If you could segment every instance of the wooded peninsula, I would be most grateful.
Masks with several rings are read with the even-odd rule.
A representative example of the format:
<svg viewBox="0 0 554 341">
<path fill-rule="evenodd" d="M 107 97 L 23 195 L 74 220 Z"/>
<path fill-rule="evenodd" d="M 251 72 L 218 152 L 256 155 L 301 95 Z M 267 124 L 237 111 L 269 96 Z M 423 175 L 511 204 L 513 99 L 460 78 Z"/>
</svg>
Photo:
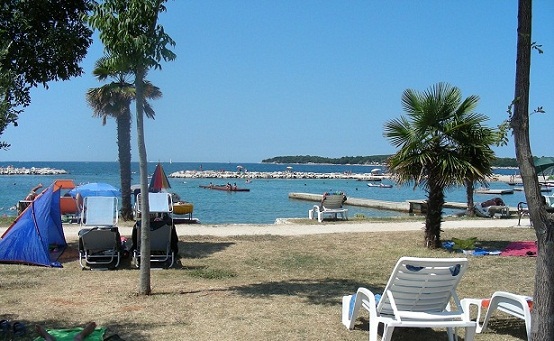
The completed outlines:
<svg viewBox="0 0 554 341">
<path fill-rule="evenodd" d="M 382 165 L 386 163 L 387 158 L 392 155 L 352 156 L 346 156 L 338 158 L 331 158 L 307 155 L 299 155 L 297 156 L 279 156 L 262 160 L 262 163 L 291 164 L 337 164 L 344 165 L 348 164 L 353 165 Z M 517 160 L 514 158 L 497 158 L 491 162 L 493 167 L 518 167 Z"/>
</svg>

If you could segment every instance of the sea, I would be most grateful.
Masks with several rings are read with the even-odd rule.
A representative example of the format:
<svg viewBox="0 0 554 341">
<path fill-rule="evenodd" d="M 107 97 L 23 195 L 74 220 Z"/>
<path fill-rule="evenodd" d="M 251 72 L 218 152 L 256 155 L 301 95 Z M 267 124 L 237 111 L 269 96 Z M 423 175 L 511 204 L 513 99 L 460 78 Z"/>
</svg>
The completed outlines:
<svg viewBox="0 0 554 341">
<path fill-rule="evenodd" d="M 366 181 L 331 179 L 254 179 L 248 182 L 244 179 L 230 179 L 170 178 L 171 190 L 179 195 L 183 200 L 193 203 L 194 207 L 193 218 L 197 219 L 203 224 L 272 224 L 281 218 L 307 218 L 308 210 L 313 208 L 314 202 L 289 199 L 289 193 L 294 192 L 321 194 L 325 192 L 342 191 L 349 197 L 398 202 L 409 200 L 426 200 L 426 195 L 423 190 L 412 185 L 399 185 L 383 179 L 383 183 L 393 184 L 393 188 L 368 187 Z M 0 167 L 31 168 L 49 168 L 66 170 L 67 174 L 57 175 L 0 175 L 0 216 L 16 216 L 15 204 L 29 193 L 30 189 L 40 183 L 46 187 L 58 179 L 71 179 L 78 185 L 93 182 L 108 183 L 119 189 L 119 162 L 32 162 L 0 161 Z M 168 176 L 174 172 L 191 170 L 235 171 L 239 168 L 248 172 L 276 172 L 281 171 L 323 173 L 345 173 L 366 174 L 377 168 L 383 170 L 383 166 L 375 165 L 280 164 L 253 163 L 167 162 L 161 164 Z M 407 215 L 403 213 L 352 206 L 348 206 L 348 217 L 360 216 L 369 217 L 393 217 Z M 229 192 L 204 189 L 200 185 L 225 183 L 229 181 L 240 187 L 249 188 L 250 192 Z M 464 187 L 446 189 L 446 201 L 466 202 Z M 507 205 L 514 207 L 521 201 L 525 201 L 523 192 L 514 191 L 514 194 L 501 195 Z M 139 164 L 135 161 L 132 165 L 132 184 L 139 183 Z M 518 174 L 518 169 L 495 169 L 494 174 L 513 175 Z M 474 194 L 474 201 L 479 202 L 487 200 L 495 196 L 484 194 Z M 492 182 L 490 188 L 509 188 L 508 183 Z M 157 162 L 148 162 L 149 175 L 153 173 Z M 454 213 L 445 209 L 445 214 Z"/>
</svg>

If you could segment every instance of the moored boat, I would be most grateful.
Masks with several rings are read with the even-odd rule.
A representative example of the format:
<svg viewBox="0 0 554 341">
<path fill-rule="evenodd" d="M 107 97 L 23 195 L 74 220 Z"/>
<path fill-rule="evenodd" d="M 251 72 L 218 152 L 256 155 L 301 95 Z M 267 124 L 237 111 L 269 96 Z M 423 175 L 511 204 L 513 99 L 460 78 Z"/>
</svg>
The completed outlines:
<svg viewBox="0 0 554 341">
<path fill-rule="evenodd" d="M 189 214 L 193 213 L 193 210 L 194 206 L 192 203 L 188 202 L 184 202 L 180 201 L 181 202 L 177 202 L 173 203 L 173 213 L 181 215 L 185 214 Z"/>
<path fill-rule="evenodd" d="M 251 189 L 243 188 L 238 188 L 237 186 L 233 185 L 215 185 L 209 184 L 211 185 L 201 185 L 198 187 L 202 188 L 216 190 L 234 192 L 249 192 L 250 190 Z"/>
<path fill-rule="evenodd" d="M 394 185 L 379 183 L 381 184 L 368 183 L 367 186 L 370 187 L 387 188 L 392 188 L 393 186 Z"/>
<path fill-rule="evenodd" d="M 497 189 L 483 188 L 479 188 L 474 190 L 474 192 L 478 194 L 491 194 L 496 195 L 513 194 L 515 190 L 511 189 Z"/>
</svg>

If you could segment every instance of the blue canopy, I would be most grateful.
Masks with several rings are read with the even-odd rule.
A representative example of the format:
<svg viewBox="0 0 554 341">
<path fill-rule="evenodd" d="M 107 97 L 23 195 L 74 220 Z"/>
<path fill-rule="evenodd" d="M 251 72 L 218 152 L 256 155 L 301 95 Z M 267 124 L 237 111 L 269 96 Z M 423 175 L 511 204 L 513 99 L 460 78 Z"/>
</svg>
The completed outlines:
<svg viewBox="0 0 554 341">
<path fill-rule="evenodd" d="M 74 197 L 79 193 L 82 197 L 95 196 L 121 197 L 121 193 L 120 190 L 109 184 L 105 183 L 89 183 L 84 185 L 79 186 L 69 191 L 69 194 Z"/>
</svg>

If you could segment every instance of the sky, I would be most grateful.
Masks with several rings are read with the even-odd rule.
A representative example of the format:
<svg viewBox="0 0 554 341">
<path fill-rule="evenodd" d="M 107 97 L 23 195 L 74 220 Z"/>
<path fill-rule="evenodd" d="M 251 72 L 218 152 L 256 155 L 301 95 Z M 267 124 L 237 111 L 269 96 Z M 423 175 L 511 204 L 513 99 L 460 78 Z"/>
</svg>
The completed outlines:
<svg viewBox="0 0 554 341">
<path fill-rule="evenodd" d="M 326 157 L 358 156 L 393 154 L 396 150 L 383 135 L 383 124 L 402 115 L 401 95 L 407 88 L 423 92 L 438 82 L 446 82 L 461 89 L 463 98 L 474 94 L 480 98 L 476 111 L 489 117 L 488 126 L 495 127 L 508 118 L 507 109 L 513 98 L 516 54 L 517 1 L 492 0 L 480 1 L 399 0 L 395 1 L 239 0 L 169 0 L 158 22 L 175 41 L 176 61 L 162 63 L 162 70 L 151 70 L 146 78 L 161 89 L 163 97 L 152 102 L 156 115 L 155 120 L 145 120 L 145 137 L 148 160 L 154 162 L 260 162 L 266 158 L 289 155 L 310 155 Z M 112 118 L 104 127 L 100 118 L 94 118 L 85 100 L 86 90 L 103 85 L 91 75 L 95 61 L 103 55 L 103 45 L 95 33 L 94 42 L 82 64 L 85 75 L 63 82 L 51 82 L 47 90 L 41 87 L 32 91 L 32 103 L 19 118 L 17 127 L 9 126 L 0 139 L 11 144 L 9 151 L 0 151 L 0 165 L 4 161 L 117 161 L 116 126 Z M 551 136 L 554 123 L 554 1 L 550 0 L 535 0 L 533 6 L 533 40 L 542 45 L 544 54 L 532 53 L 530 109 L 542 106 L 546 113 L 530 115 L 531 148 L 534 156 L 554 156 Z M 507 146 L 494 148 L 498 157 L 515 157 L 513 137 Z M 133 160 L 138 161 L 135 122 L 133 118 L 132 139 Z"/>
</svg>

